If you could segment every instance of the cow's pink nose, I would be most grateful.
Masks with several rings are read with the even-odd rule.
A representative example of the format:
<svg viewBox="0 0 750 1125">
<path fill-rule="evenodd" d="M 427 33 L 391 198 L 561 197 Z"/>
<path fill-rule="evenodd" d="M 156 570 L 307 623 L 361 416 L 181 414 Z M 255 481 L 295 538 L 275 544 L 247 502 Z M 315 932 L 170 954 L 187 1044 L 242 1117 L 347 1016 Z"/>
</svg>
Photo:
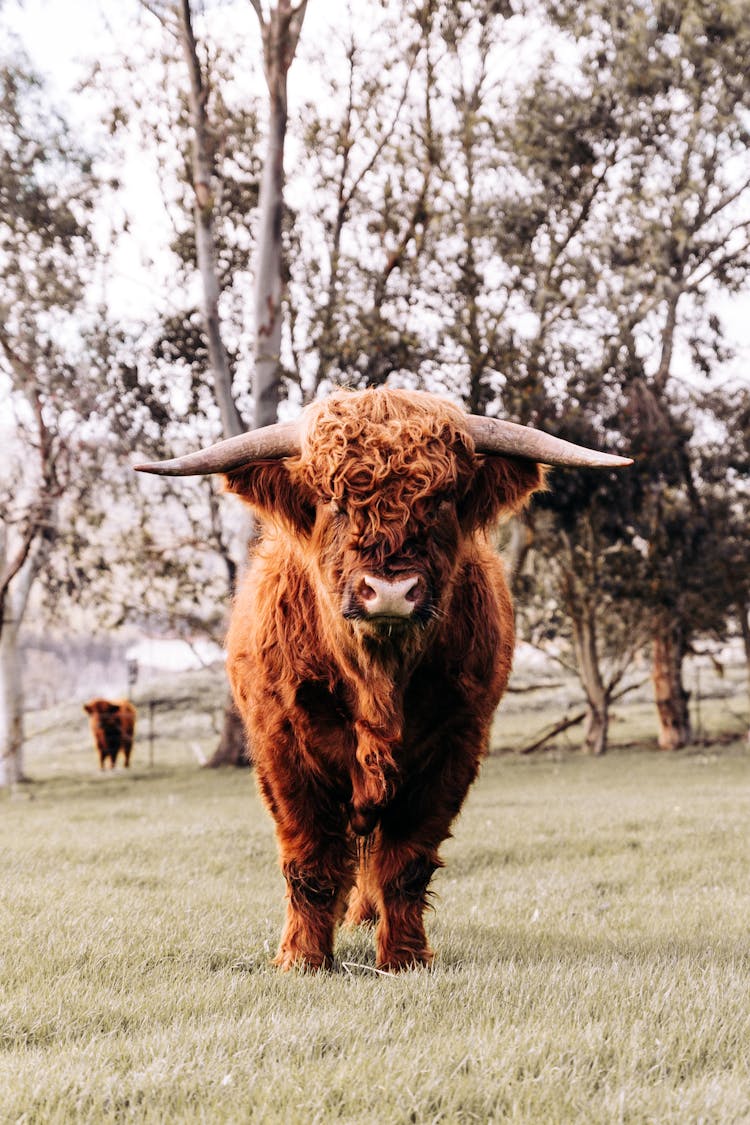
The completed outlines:
<svg viewBox="0 0 750 1125">
<path fill-rule="evenodd" d="M 397 581 L 389 581 L 369 575 L 363 575 L 361 587 L 361 597 L 366 613 L 371 616 L 410 617 L 414 611 L 416 600 L 416 590 L 419 580 L 418 576 L 409 576 Z"/>
</svg>

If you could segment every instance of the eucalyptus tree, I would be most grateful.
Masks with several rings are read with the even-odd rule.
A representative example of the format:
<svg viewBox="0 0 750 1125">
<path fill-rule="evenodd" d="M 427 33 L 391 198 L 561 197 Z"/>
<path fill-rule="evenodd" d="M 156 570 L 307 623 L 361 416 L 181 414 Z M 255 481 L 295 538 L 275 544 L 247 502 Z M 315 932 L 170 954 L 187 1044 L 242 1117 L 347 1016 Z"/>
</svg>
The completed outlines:
<svg viewBox="0 0 750 1125">
<path fill-rule="evenodd" d="M 174 220 L 180 234 L 172 241 L 183 275 L 197 268 L 202 296 L 199 316 L 189 309 L 165 319 L 161 351 L 193 368 L 195 380 L 209 386 L 218 410 L 222 437 L 235 437 L 247 428 L 234 387 L 235 360 L 227 340 L 232 328 L 227 326 L 227 297 L 237 277 L 247 272 L 247 243 L 242 258 L 231 253 L 222 260 L 222 250 L 244 241 L 236 236 L 249 221 L 247 211 L 257 203 L 256 135 L 255 106 L 239 107 L 232 115 L 223 96 L 228 81 L 216 58 L 217 46 L 198 45 L 190 0 L 173 3 L 142 3 L 157 17 L 178 48 L 186 80 L 176 84 L 186 95 L 177 98 L 178 118 L 169 137 L 160 136 L 161 145 L 184 141 L 183 185 L 191 198 L 185 199 Z M 211 545 L 221 552 L 226 568 L 230 597 L 234 592 L 241 560 L 231 550 L 211 482 L 203 486 Z M 211 764 L 246 763 L 244 738 L 237 710 L 227 692 L 222 734 Z M 250 195 L 247 191 L 247 167 L 252 168 Z M 241 190 L 244 169 L 245 191 Z"/>
<path fill-rule="evenodd" d="M 258 224 L 256 230 L 254 295 L 255 325 L 253 392 L 254 404 L 254 424 L 259 427 L 276 421 L 279 401 L 284 279 L 282 242 L 285 178 L 284 159 L 288 118 L 288 74 L 295 56 L 307 7 L 307 0 L 278 0 L 265 6 L 261 0 L 249 0 L 258 20 L 261 36 L 263 64 L 268 96 L 267 134 L 260 187 Z"/>
<path fill-rule="evenodd" d="M 456 380 L 474 411 L 490 411 L 579 440 L 612 444 L 618 437 L 602 432 L 604 417 L 612 415 L 612 401 L 595 408 L 575 397 L 574 380 L 596 347 L 580 318 L 592 299 L 602 238 L 607 229 L 607 180 L 623 156 L 605 98 L 581 94 L 568 68 L 555 60 L 560 40 L 544 22 L 530 25 L 544 32 L 541 48 L 528 46 L 530 27 L 506 20 L 509 13 L 489 4 L 480 22 L 466 4 L 447 7 L 439 28 L 445 51 L 441 74 L 447 126 L 444 130 L 435 296 L 444 309 L 446 350 L 457 372 Z M 622 595 L 622 580 L 614 578 L 611 562 L 615 552 L 623 574 L 638 557 L 626 544 L 607 505 L 606 484 L 621 490 L 629 485 L 616 479 L 592 482 L 582 473 L 556 475 L 551 497 L 514 522 L 509 542 L 509 564 L 528 637 L 554 641 L 559 656 L 569 641 L 570 657 L 563 657 L 578 674 L 588 703 L 583 746 L 595 754 L 606 749 L 609 702 L 620 686 L 634 652 L 632 644 L 620 645 L 608 617 Z M 509 70 L 509 61 L 521 56 L 529 65 Z M 527 558 L 534 544 L 537 557 Z"/>
<path fill-rule="evenodd" d="M 641 545 L 632 570 L 642 578 L 618 612 L 630 614 L 635 603 L 651 632 L 653 676 L 662 747 L 678 747 L 690 738 L 688 699 L 679 670 L 694 637 L 717 623 L 705 594 L 707 518 L 699 498 L 700 448 L 693 433 L 702 374 L 709 380 L 722 370 L 724 344 L 716 300 L 748 282 L 750 174 L 747 140 L 748 85 L 745 73 L 749 29 L 740 4 L 611 4 L 592 0 L 583 4 L 544 2 L 536 8 L 553 39 L 505 121 L 505 145 L 517 174 L 501 205 L 508 223 L 500 256 L 519 265 L 515 295 L 526 296 L 499 394 L 505 410 L 561 431 L 584 422 L 635 454 L 633 503 L 620 509 L 619 551 Z M 561 525 L 545 547 L 554 568 L 568 555 Z M 600 526 L 585 503 L 580 511 L 580 527 Z M 610 558 L 606 537 L 596 553 Z"/>
<path fill-rule="evenodd" d="M 587 44 L 586 68 L 591 88 L 606 88 L 628 157 L 622 164 L 608 250 L 608 269 L 600 283 L 617 321 L 609 341 L 611 357 L 608 373 L 618 379 L 622 396 L 621 422 L 648 481 L 637 524 L 649 544 L 649 598 L 653 624 L 653 669 L 660 723 L 660 744 L 667 749 L 683 745 L 690 737 L 689 713 L 679 668 L 694 635 L 705 625 L 696 609 L 705 575 L 700 563 L 704 516 L 699 500 L 693 427 L 684 384 L 696 367 L 714 375 L 722 364 L 722 324 L 715 311 L 717 294 L 731 294 L 747 284 L 750 261 L 750 160 L 748 156 L 750 88 L 745 71 L 750 39 L 746 4 L 691 2 L 681 5 L 626 3 L 615 12 L 606 4 L 564 5 L 563 25 Z"/>
<path fill-rule="evenodd" d="M 204 11 L 201 32 L 196 32 L 194 12 L 189 0 L 142 0 L 144 7 L 156 16 L 180 50 L 185 79 L 176 78 L 177 88 L 186 96 L 177 98 L 178 120 L 170 138 L 175 150 L 185 144 L 183 180 L 191 195 L 189 229 L 178 209 L 176 222 L 183 236 L 175 241 L 183 274 L 197 265 L 203 298 L 197 319 L 189 310 L 164 319 L 163 349 L 194 368 L 203 362 L 203 375 L 218 407 L 222 437 L 234 436 L 247 428 L 249 416 L 257 426 L 275 421 L 282 390 L 280 366 L 283 286 L 281 237 L 284 202 L 284 151 L 287 123 L 287 79 L 304 19 L 306 0 L 296 5 L 286 0 L 264 7 L 260 0 L 251 3 L 259 22 L 262 64 L 268 91 L 265 153 L 261 156 L 257 98 L 231 103 L 236 77 L 221 68 L 221 47 L 212 36 L 212 22 Z M 244 762 L 244 740 L 236 711 L 228 698 L 222 737 L 211 764 Z M 247 279 L 254 271 L 254 323 L 247 323 L 247 301 L 232 301 L 232 292 L 247 291 Z M 225 551 L 226 535 L 213 540 L 223 552 L 229 576 L 231 595 L 241 561 Z M 237 368 L 244 346 L 245 390 L 238 386 Z M 211 524 L 218 533 L 222 524 L 212 500 Z M 252 369 L 245 338 L 252 339 Z M 231 244 L 242 253 L 221 254 Z M 161 147 L 169 140 L 161 133 Z"/>
<path fill-rule="evenodd" d="M 97 188 L 89 157 L 72 142 L 69 128 L 54 110 L 40 82 L 16 48 L 13 58 L 0 60 L 0 139 L 5 157 L 0 168 L 0 395 L 3 401 L 3 473 L 0 492 L 0 786 L 24 780 L 23 689 L 19 641 L 35 588 L 39 586 L 61 533 L 64 507 L 85 506 L 100 457 L 103 436 L 97 424 L 98 405 L 107 394 L 99 314 L 90 304 L 88 288 L 96 272 L 97 252 L 90 229 Z"/>
</svg>

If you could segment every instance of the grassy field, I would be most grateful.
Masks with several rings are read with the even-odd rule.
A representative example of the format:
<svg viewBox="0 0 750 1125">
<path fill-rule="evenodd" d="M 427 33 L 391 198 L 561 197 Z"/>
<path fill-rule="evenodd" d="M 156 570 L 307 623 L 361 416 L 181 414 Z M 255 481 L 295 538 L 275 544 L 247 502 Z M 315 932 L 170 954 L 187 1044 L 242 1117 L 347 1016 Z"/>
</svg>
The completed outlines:
<svg viewBox="0 0 750 1125">
<path fill-rule="evenodd" d="M 0 804 L 0 1122 L 395 1122 L 750 1122 L 750 753 L 742 742 L 668 756 L 633 747 L 593 762 L 564 752 L 526 758 L 490 757 L 444 853 L 448 866 L 435 877 L 436 903 L 428 928 L 438 955 L 433 968 L 392 977 L 374 972 L 371 934 L 341 933 L 333 973 L 278 975 L 267 963 L 278 938 L 284 902 L 271 825 L 256 796 L 251 773 L 199 771 L 188 742 L 208 749 L 212 739 L 210 709 L 198 681 L 170 710 L 170 737 L 158 738 L 154 768 L 148 768 L 144 726 L 131 771 L 98 776 L 82 715 L 69 708 L 33 717 L 28 769 L 37 780 Z"/>
</svg>

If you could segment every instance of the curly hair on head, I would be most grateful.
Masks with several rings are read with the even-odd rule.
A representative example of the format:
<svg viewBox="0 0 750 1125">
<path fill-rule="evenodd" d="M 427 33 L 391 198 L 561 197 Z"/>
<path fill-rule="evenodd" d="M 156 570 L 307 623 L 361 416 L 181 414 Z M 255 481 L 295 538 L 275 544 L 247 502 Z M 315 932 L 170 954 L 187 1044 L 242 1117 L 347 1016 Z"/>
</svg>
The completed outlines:
<svg viewBox="0 0 750 1125">
<path fill-rule="evenodd" d="M 312 491 L 346 510 L 364 541 L 372 541 L 406 525 L 410 518 L 428 522 L 431 505 L 445 493 L 461 496 L 469 484 L 478 464 L 461 410 L 441 397 L 426 394 L 407 400 L 402 393 L 380 388 L 359 393 L 341 392 L 310 408 L 300 474 Z"/>
</svg>

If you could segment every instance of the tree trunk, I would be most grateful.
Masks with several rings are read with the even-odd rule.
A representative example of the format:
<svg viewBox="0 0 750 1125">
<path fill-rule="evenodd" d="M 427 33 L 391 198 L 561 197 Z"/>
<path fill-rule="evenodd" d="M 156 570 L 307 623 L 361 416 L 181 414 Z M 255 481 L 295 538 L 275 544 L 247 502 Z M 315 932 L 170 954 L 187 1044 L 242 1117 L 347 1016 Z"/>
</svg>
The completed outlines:
<svg viewBox="0 0 750 1125">
<path fill-rule="evenodd" d="M 738 606 L 738 614 L 745 655 L 746 665 L 748 703 L 750 710 L 750 606 L 741 602 Z M 750 721 L 748 725 L 747 739 L 750 743 Z"/>
<path fill-rule="evenodd" d="M 662 617 L 658 622 L 653 637 L 653 653 L 652 676 L 659 723 L 658 747 L 664 750 L 675 750 L 686 746 L 692 738 L 688 704 L 690 694 L 685 691 L 682 681 L 682 665 L 684 650 L 679 625 Z"/>
<path fill-rule="evenodd" d="M 513 517 L 510 523 L 510 536 L 503 553 L 507 579 L 512 591 L 517 592 L 518 581 L 525 562 L 534 541 L 534 532 L 530 515 L 524 512 Z"/>
<path fill-rule="evenodd" d="M 584 740 L 582 750 L 587 754 L 598 756 L 602 755 L 607 751 L 609 717 L 608 710 L 608 700 L 605 693 L 598 703 L 594 703 L 591 698 L 587 698 L 587 712 L 584 721 Z"/>
<path fill-rule="evenodd" d="M 4 591 L 3 614 L 0 625 L 0 788 L 8 787 L 26 780 L 23 762 L 24 736 L 24 707 L 23 686 L 19 647 L 19 633 L 33 583 L 45 559 L 49 545 L 49 537 L 36 540 L 12 581 Z M 0 547 L 5 548 L 4 537 Z"/>
<path fill-rule="evenodd" d="M 276 422 L 280 391 L 280 365 L 283 278 L 282 273 L 282 224 L 284 204 L 284 150 L 287 127 L 287 78 L 296 50 L 308 0 L 302 0 L 294 7 L 291 0 L 279 0 L 264 18 L 260 0 L 251 0 L 260 24 L 265 74 L 269 96 L 269 123 L 268 144 L 262 172 L 259 197 L 259 219 L 255 260 L 255 364 L 253 388 L 256 427 Z"/>
<path fill-rule="evenodd" d="M 247 744 L 243 723 L 230 692 L 227 697 L 225 706 L 223 727 L 219 743 L 212 757 L 206 764 L 206 768 L 217 768 L 222 766 L 245 767 L 250 767 L 252 763 Z"/>
<path fill-rule="evenodd" d="M 255 364 L 253 388 L 256 427 L 276 422 L 280 396 L 279 371 L 282 319 L 282 233 L 284 178 L 284 150 L 287 126 L 287 75 L 293 59 L 306 6 L 306 0 L 293 10 L 289 0 L 280 0 L 265 20 L 259 5 L 254 3 L 261 27 L 265 73 L 269 96 L 269 122 L 268 143 L 262 171 L 259 198 L 259 216 L 255 262 Z"/>
<path fill-rule="evenodd" d="M 0 638 L 0 790 L 26 780 L 23 765 L 24 734 L 23 723 L 24 706 L 18 637 L 19 630 L 16 623 L 5 621 Z"/>
<path fill-rule="evenodd" d="M 192 130 L 192 177 L 194 192 L 194 216 L 197 262 L 201 280 L 204 320 L 215 396 L 219 409 L 223 435 L 227 439 L 242 433 L 246 428 L 237 408 L 233 393 L 232 370 L 222 336 L 219 303 L 221 292 L 218 276 L 213 218 L 214 202 L 214 166 L 210 133 L 206 111 L 207 88 L 203 78 L 194 35 L 189 0 L 182 0 L 180 11 L 180 27 L 183 52 L 190 79 L 190 107 Z M 241 721 L 228 692 L 220 741 L 207 766 L 229 765 L 243 766 L 249 764 L 245 754 L 245 740 Z"/>
<path fill-rule="evenodd" d="M 268 146 L 262 174 L 259 201 L 260 213 L 256 259 L 255 298 L 255 366 L 253 382 L 255 414 L 254 426 L 264 426 L 276 421 L 280 396 L 279 379 L 279 365 L 281 342 L 281 301 L 282 297 L 281 246 L 283 203 L 283 152 L 286 127 L 286 75 L 276 83 L 284 86 L 283 94 L 278 88 L 272 88 Z"/>
<path fill-rule="evenodd" d="M 609 714 L 609 694 L 603 680 L 599 663 L 596 632 L 595 610 L 593 606 L 583 603 L 571 616 L 577 669 L 586 696 L 587 708 L 584 724 L 583 752 L 595 756 L 603 755 L 607 749 Z"/>
<path fill-rule="evenodd" d="M 231 367 L 222 336 L 219 310 L 220 288 L 216 260 L 216 249 L 213 222 L 214 198 L 214 164 L 206 108 L 207 91 L 198 57 L 189 0 L 182 0 L 180 11 L 180 37 L 190 80 L 189 99 L 192 130 L 192 150 L 191 169 L 194 194 L 194 216 L 197 262 L 201 280 L 205 329 L 216 400 L 219 408 L 224 438 L 236 436 L 245 429 L 233 396 Z"/>
<path fill-rule="evenodd" d="M 261 179 L 256 257 L 255 300 L 256 329 L 253 392 L 255 412 L 254 427 L 275 423 L 280 395 L 279 364 L 281 341 L 282 249 L 283 188 L 284 184 L 283 158 L 287 121 L 287 74 L 293 58 L 306 6 L 304 2 L 292 10 L 288 0 L 281 0 L 265 22 L 259 5 L 254 4 L 261 25 L 265 68 L 270 100 L 269 141 Z M 230 765 L 238 767 L 251 765 L 242 721 L 229 693 L 226 703 L 222 733 L 216 750 L 207 764 L 209 768 Z M 197 228 L 200 232 L 200 210 L 196 207 Z"/>
</svg>

